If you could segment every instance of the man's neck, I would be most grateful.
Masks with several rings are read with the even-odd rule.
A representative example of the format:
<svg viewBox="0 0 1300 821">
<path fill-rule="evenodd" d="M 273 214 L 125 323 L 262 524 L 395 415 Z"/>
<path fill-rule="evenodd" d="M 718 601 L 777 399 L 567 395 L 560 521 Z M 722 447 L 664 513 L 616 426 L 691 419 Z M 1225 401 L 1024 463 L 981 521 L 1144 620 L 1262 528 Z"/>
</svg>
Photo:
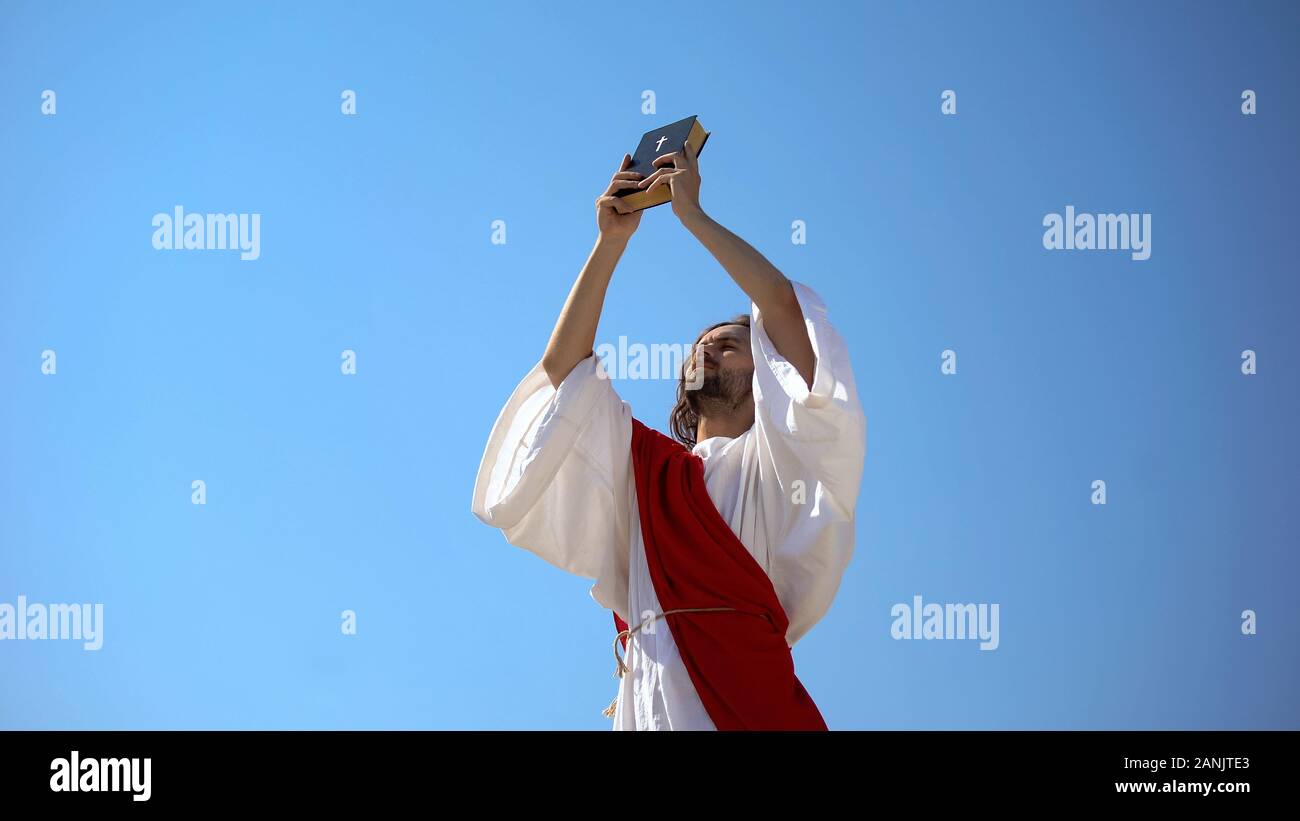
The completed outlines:
<svg viewBox="0 0 1300 821">
<path fill-rule="evenodd" d="M 752 403 L 748 403 L 746 407 L 727 414 L 703 416 L 699 420 L 696 431 L 696 442 L 717 436 L 732 438 L 738 437 L 752 427 L 754 423 L 754 411 Z"/>
</svg>

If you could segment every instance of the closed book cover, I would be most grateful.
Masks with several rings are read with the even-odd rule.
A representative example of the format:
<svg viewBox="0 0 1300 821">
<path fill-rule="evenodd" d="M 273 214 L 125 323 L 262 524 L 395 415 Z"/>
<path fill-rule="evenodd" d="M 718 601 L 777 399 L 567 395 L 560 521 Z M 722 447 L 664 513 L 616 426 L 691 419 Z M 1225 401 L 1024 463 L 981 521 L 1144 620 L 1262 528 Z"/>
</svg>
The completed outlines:
<svg viewBox="0 0 1300 821">
<path fill-rule="evenodd" d="M 645 133 L 632 157 L 632 163 L 627 170 L 637 172 L 648 177 L 658 169 L 651 164 L 656 157 L 681 150 L 689 138 L 698 155 L 702 151 L 709 134 L 699 122 L 697 114 Z M 636 211 L 671 201 L 671 187 L 665 183 L 652 192 L 630 188 L 614 193 Z"/>
</svg>

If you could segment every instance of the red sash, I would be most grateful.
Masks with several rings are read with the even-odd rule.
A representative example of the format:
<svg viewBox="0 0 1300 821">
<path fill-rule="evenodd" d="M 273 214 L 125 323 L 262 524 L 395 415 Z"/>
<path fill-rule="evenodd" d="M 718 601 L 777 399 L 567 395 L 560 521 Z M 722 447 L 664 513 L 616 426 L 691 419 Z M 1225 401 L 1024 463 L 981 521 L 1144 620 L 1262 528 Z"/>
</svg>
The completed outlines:
<svg viewBox="0 0 1300 821">
<path fill-rule="evenodd" d="M 724 520 L 707 493 L 702 460 L 671 439 L 634 419 L 631 447 L 637 499 L 647 564 L 662 611 L 684 608 L 732 607 L 737 611 L 667 614 L 656 625 L 666 621 L 701 702 L 718 730 L 828 730 L 818 708 L 795 675 L 791 651 L 785 640 L 789 622 L 768 576 Z M 614 621 L 620 633 L 629 626 L 614 613 Z"/>
</svg>

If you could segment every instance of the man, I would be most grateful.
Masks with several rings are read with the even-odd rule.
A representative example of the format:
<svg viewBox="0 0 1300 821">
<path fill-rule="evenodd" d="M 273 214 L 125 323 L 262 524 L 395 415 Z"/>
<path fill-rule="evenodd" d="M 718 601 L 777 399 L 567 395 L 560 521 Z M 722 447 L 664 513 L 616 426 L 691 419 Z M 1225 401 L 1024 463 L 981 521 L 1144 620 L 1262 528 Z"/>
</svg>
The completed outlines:
<svg viewBox="0 0 1300 821">
<path fill-rule="evenodd" d="M 608 710 L 614 729 L 828 729 L 812 699 L 794 674 L 790 649 L 829 609 L 854 548 L 854 512 L 865 455 L 866 427 L 844 343 L 829 323 L 820 297 L 808 287 L 790 281 L 757 251 L 706 215 L 699 203 L 700 177 L 696 147 L 687 143 L 682 151 L 658 157 L 648 178 L 626 170 L 632 159 L 627 155 L 597 202 L 598 239 L 563 308 L 543 357 L 513 392 L 492 430 L 477 478 L 471 510 L 483 521 L 502 529 L 508 541 L 571 573 L 596 580 L 591 597 L 614 614 L 618 694 Z M 673 212 L 751 299 L 752 313 L 704 330 L 685 363 L 670 424 L 677 442 L 641 424 L 617 395 L 592 351 L 608 282 L 640 219 L 614 192 L 632 187 L 648 190 L 669 185 Z"/>
</svg>

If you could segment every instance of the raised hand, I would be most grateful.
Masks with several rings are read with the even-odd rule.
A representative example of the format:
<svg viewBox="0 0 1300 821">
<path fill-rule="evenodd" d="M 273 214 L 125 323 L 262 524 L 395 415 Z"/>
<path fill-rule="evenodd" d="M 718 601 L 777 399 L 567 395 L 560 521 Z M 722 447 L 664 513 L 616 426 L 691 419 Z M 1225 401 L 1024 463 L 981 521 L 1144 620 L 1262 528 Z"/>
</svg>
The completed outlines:
<svg viewBox="0 0 1300 821">
<path fill-rule="evenodd" d="M 671 203 L 673 211 L 679 218 L 696 214 L 702 210 L 699 202 L 701 178 L 699 171 L 697 148 L 687 140 L 682 150 L 657 157 L 651 162 L 657 169 L 638 183 L 638 187 L 646 191 L 652 191 L 663 185 L 669 186 L 671 193 Z"/>
<path fill-rule="evenodd" d="M 632 210 L 621 198 L 613 195 L 619 190 L 636 187 L 643 176 L 639 173 L 625 170 L 631 165 L 632 157 L 626 153 L 619 170 L 614 174 L 608 187 L 596 201 L 598 229 L 601 236 L 613 239 L 627 240 L 634 233 L 639 225 L 642 213 L 638 210 Z"/>
</svg>

